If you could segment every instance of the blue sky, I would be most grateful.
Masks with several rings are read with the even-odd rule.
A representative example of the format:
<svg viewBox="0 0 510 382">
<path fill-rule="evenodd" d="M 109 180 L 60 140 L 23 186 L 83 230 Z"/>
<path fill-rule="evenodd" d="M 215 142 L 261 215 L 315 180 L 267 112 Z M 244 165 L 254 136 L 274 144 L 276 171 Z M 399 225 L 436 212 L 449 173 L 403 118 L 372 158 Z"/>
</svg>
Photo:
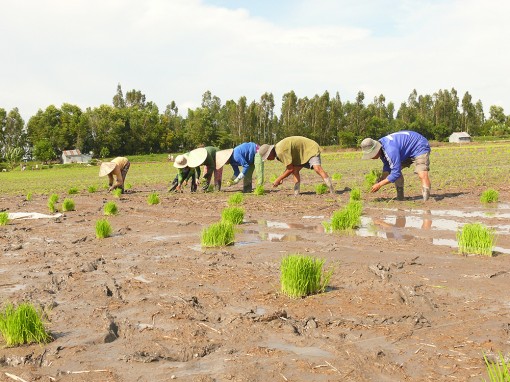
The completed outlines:
<svg viewBox="0 0 510 382">
<path fill-rule="evenodd" d="M 2 49 L 0 64 L 0 107 L 9 110 L 17 106 L 25 120 L 50 105 L 61 106 L 64 102 L 78 105 L 83 109 L 111 103 L 119 82 L 125 92 L 134 89 L 141 91 L 163 111 L 172 100 L 176 102 L 182 115 L 186 115 L 187 109 L 199 107 L 203 93 L 209 90 L 224 102 L 246 96 L 250 103 L 266 92 L 273 93 L 278 111 L 283 95 L 292 90 L 300 97 L 311 97 L 328 91 L 332 96 L 338 91 L 343 101 L 353 101 L 360 90 L 365 93 L 365 104 L 382 94 L 398 108 L 415 88 L 419 94 L 432 94 L 441 89 L 456 89 L 460 98 L 469 90 L 474 102 L 481 99 L 487 113 L 491 105 L 499 105 L 510 115 L 510 77 L 507 72 L 510 53 L 508 47 L 510 3 L 504 0 L 357 0 L 254 0 L 250 1 L 216 0 L 0 0 L 0 42 Z"/>
</svg>

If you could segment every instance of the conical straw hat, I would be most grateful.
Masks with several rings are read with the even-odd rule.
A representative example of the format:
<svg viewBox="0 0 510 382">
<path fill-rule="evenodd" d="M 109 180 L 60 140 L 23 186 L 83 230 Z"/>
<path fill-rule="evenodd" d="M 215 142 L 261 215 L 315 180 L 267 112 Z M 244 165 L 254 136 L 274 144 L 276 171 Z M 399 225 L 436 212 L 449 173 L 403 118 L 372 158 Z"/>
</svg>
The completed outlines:
<svg viewBox="0 0 510 382">
<path fill-rule="evenodd" d="M 99 177 L 101 177 L 105 176 L 109 174 L 115 169 L 116 165 L 115 163 L 111 162 L 102 162 L 100 168 L 99 173 Z"/>
</svg>

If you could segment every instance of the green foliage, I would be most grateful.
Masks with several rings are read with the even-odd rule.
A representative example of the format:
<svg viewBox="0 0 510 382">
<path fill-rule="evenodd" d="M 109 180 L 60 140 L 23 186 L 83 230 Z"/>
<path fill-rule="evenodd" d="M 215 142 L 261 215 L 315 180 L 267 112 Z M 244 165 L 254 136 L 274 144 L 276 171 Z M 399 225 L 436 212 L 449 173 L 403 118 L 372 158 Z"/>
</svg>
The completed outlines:
<svg viewBox="0 0 510 382">
<path fill-rule="evenodd" d="M 463 226 L 462 229 L 457 232 L 457 237 L 460 254 L 476 254 L 488 256 L 492 256 L 492 250 L 495 240 L 495 231 L 479 223 L 468 223 Z"/>
<path fill-rule="evenodd" d="M 232 206 L 242 204 L 244 200 L 244 196 L 241 192 L 237 192 L 235 193 L 229 197 L 228 202 L 228 204 Z"/>
<path fill-rule="evenodd" d="M 49 201 L 53 201 L 51 202 L 56 203 L 59 201 L 59 195 L 57 194 L 52 194 L 51 196 L 50 194 Z"/>
<path fill-rule="evenodd" d="M 239 207 L 228 207 L 230 208 L 225 208 L 222 212 L 222 221 L 231 223 L 235 225 L 240 224 L 243 222 L 244 216 L 244 209 Z"/>
<path fill-rule="evenodd" d="M 360 201 L 361 199 L 361 190 L 358 188 L 353 188 L 350 193 L 350 201 Z"/>
<path fill-rule="evenodd" d="M 100 152 L 100 158 L 105 158 L 110 156 L 110 149 L 109 151 L 108 147 L 101 147 Z"/>
<path fill-rule="evenodd" d="M 7 149 L 4 155 L 4 157 L 7 163 L 9 163 L 10 168 L 12 169 L 22 160 L 24 153 L 22 148 L 20 147 L 12 147 Z"/>
<path fill-rule="evenodd" d="M 483 203 L 497 203 L 499 199 L 499 192 L 493 189 L 488 189 L 481 193 L 480 201 Z"/>
<path fill-rule="evenodd" d="M 46 330 L 42 321 L 42 312 L 37 310 L 32 304 L 26 303 L 22 303 L 16 307 L 8 303 L 0 313 L 0 332 L 8 346 L 15 346 L 32 343 L 46 343 L 52 340 L 50 335 Z"/>
<path fill-rule="evenodd" d="M 254 195 L 261 196 L 265 194 L 264 186 L 262 185 L 260 185 L 256 187 L 253 192 Z"/>
<path fill-rule="evenodd" d="M 118 208 L 115 202 L 107 202 L 104 207 L 104 215 L 116 215 L 118 212 Z"/>
<path fill-rule="evenodd" d="M 9 221 L 9 217 L 7 212 L 0 212 L 0 226 L 3 226 L 7 225 Z"/>
<path fill-rule="evenodd" d="M 51 213 L 57 212 L 56 211 L 56 206 L 54 201 L 50 200 L 48 200 L 47 205 L 48 208 Z"/>
<path fill-rule="evenodd" d="M 130 183 L 125 183 L 124 188 L 125 190 L 129 190 L 132 189 L 132 184 Z"/>
<path fill-rule="evenodd" d="M 364 182 L 364 186 L 367 191 L 370 191 L 373 185 L 376 184 L 382 175 L 382 171 L 378 169 L 372 169 L 369 173 L 365 175 Z"/>
<path fill-rule="evenodd" d="M 34 145 L 33 152 L 33 156 L 38 160 L 45 163 L 57 157 L 56 156 L 56 155 L 52 145 L 49 140 L 45 139 L 39 141 Z"/>
<path fill-rule="evenodd" d="M 155 205 L 160 203 L 160 199 L 158 193 L 152 193 L 148 195 L 147 203 L 150 205 Z"/>
<path fill-rule="evenodd" d="M 109 237 L 112 233 L 112 229 L 111 225 L 107 219 L 99 219 L 96 223 L 95 229 L 96 233 L 96 237 L 100 239 Z"/>
<path fill-rule="evenodd" d="M 230 245 L 234 244 L 235 234 L 234 230 L 234 226 L 231 222 L 220 221 L 212 224 L 202 230 L 201 239 L 201 245 L 204 247 L 218 247 Z"/>
<path fill-rule="evenodd" d="M 75 203 L 73 199 L 67 198 L 62 202 L 62 211 L 74 211 L 75 209 Z"/>
<path fill-rule="evenodd" d="M 30 192 L 28 193 L 27 193 L 26 197 L 26 201 L 31 201 L 32 199 L 32 193 Z"/>
<path fill-rule="evenodd" d="M 358 227 L 361 223 L 362 205 L 362 201 L 350 201 L 342 210 L 338 210 L 333 213 L 330 224 L 326 228 L 330 229 L 333 231 L 340 231 L 352 229 Z"/>
<path fill-rule="evenodd" d="M 509 363 L 505 361 L 505 359 L 500 352 L 500 363 L 493 363 L 488 360 L 484 353 L 484 359 L 486 366 L 486 370 L 489 377 L 489 382 L 510 382 L 510 378 Z"/>
<path fill-rule="evenodd" d="M 68 190 L 68 194 L 70 195 L 77 194 L 79 193 L 79 189 L 76 187 L 72 187 Z"/>
<path fill-rule="evenodd" d="M 335 181 L 340 181 L 342 178 L 342 174 L 336 173 L 335 172 L 332 176 L 332 180 Z"/>
<path fill-rule="evenodd" d="M 93 185 L 92 186 L 88 186 L 88 188 L 87 189 L 89 193 L 95 193 L 97 191 L 97 187 Z"/>
<path fill-rule="evenodd" d="M 324 291 L 328 285 L 333 271 L 324 272 L 323 268 L 325 260 L 309 256 L 305 256 L 298 254 L 285 256 L 281 261 L 281 289 L 282 293 L 290 297 L 297 298 Z"/>
<path fill-rule="evenodd" d="M 122 189 L 118 188 L 117 188 L 113 190 L 112 193 L 114 197 L 119 198 L 122 194 Z"/>
<path fill-rule="evenodd" d="M 317 195 L 319 195 L 324 194 L 329 192 L 329 189 L 327 185 L 323 183 L 319 184 L 318 183 L 315 187 L 315 191 Z"/>
</svg>

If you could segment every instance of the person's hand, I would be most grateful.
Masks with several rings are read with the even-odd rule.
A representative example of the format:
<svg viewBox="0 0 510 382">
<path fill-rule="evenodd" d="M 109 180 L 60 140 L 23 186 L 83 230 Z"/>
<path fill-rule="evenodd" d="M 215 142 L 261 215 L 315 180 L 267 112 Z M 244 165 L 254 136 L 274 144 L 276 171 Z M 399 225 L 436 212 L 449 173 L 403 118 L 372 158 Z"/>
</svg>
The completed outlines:
<svg viewBox="0 0 510 382">
<path fill-rule="evenodd" d="M 277 179 L 273 184 L 273 188 L 275 188 L 282 184 L 283 182 L 283 180 L 278 181 Z"/>
<path fill-rule="evenodd" d="M 108 192 L 111 192 L 114 188 L 114 186 L 110 186 L 108 189 Z"/>
<path fill-rule="evenodd" d="M 371 189 L 372 194 L 373 193 L 378 191 L 382 186 L 379 182 L 375 184 L 374 184 Z"/>
</svg>

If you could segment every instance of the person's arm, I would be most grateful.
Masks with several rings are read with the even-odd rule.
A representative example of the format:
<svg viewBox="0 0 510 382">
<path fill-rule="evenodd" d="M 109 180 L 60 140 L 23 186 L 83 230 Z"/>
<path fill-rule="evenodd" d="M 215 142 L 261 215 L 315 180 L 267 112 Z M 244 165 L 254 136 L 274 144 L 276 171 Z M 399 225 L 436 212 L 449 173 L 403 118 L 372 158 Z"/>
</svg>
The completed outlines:
<svg viewBox="0 0 510 382">
<path fill-rule="evenodd" d="M 119 166 L 117 165 L 113 171 L 109 175 L 109 179 L 113 185 L 110 186 L 109 191 L 111 191 L 117 188 L 121 188 L 123 185 L 123 180 L 121 172 Z M 113 182 L 113 176 L 115 176 L 116 180 L 114 183 Z M 110 177 L 111 175 L 111 179 Z"/>
<path fill-rule="evenodd" d="M 291 164 L 287 166 L 285 171 L 274 181 L 273 186 L 274 188 L 280 186 L 278 185 L 282 184 L 283 180 L 289 176 L 294 172 L 294 165 Z"/>
<path fill-rule="evenodd" d="M 372 192 L 376 192 L 382 187 L 386 185 L 391 182 L 387 178 L 389 174 L 388 172 L 383 172 L 382 176 L 381 177 L 377 183 L 372 186 L 371 191 Z"/>
</svg>

